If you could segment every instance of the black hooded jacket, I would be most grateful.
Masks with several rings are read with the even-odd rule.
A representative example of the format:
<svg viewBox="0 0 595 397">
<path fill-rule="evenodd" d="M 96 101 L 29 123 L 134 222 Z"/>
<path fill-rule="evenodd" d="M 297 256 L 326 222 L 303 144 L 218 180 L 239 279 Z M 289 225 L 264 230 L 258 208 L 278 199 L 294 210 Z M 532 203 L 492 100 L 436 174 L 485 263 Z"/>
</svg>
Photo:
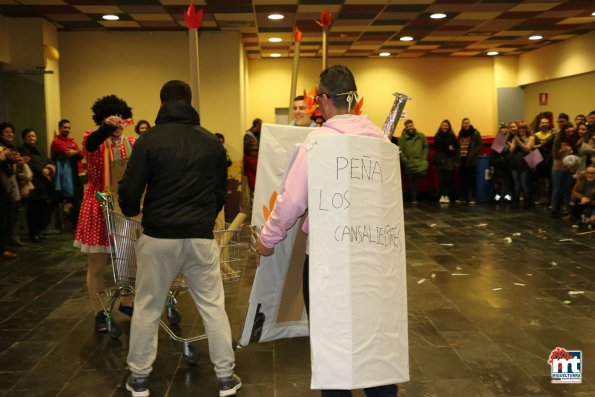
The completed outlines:
<svg viewBox="0 0 595 397">
<path fill-rule="evenodd" d="M 162 105 L 156 120 L 156 125 L 142 134 L 136 142 L 124 175 L 119 184 L 119 204 L 125 216 L 136 216 L 140 211 L 140 201 L 146 186 L 146 194 L 144 199 L 142 224 L 146 235 L 156 238 L 172 239 L 199 238 L 212 239 L 215 220 L 225 201 L 227 174 L 226 154 L 223 145 L 217 137 L 199 125 L 199 115 L 193 108 L 182 101 L 167 101 Z"/>
</svg>

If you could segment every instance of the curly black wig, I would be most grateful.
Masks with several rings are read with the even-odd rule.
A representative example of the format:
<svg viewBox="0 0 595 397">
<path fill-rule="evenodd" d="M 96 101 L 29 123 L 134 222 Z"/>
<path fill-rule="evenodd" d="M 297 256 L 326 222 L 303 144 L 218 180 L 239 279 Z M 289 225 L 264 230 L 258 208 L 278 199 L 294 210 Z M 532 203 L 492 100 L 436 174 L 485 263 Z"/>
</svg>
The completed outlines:
<svg viewBox="0 0 595 397">
<path fill-rule="evenodd" d="M 124 119 L 132 118 L 132 110 L 123 99 L 120 98 L 115 95 L 109 95 L 98 99 L 93 105 L 91 109 L 93 113 L 93 120 L 99 126 L 103 120 L 112 115 L 117 115 Z"/>
</svg>

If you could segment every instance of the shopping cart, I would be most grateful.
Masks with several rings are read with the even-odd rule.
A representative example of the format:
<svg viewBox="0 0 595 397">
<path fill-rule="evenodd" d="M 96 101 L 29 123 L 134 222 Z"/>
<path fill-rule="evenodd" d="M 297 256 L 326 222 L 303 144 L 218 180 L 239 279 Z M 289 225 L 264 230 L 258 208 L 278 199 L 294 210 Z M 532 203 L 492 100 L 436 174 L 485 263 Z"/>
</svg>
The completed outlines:
<svg viewBox="0 0 595 397">
<path fill-rule="evenodd" d="M 135 245 L 142 232 L 142 226 L 138 220 L 126 217 L 114 210 L 113 197 L 108 193 L 97 193 L 97 198 L 101 204 L 109 242 L 111 248 L 110 252 L 114 281 L 114 285 L 104 291 L 99 291 L 97 295 L 105 314 L 107 327 L 107 334 L 114 339 L 121 337 L 122 329 L 112 315 L 114 306 L 118 298 L 135 294 L 136 264 Z M 187 289 L 186 281 L 180 273 L 174 281 L 169 291 L 165 307 L 166 315 L 171 327 L 160 319 L 160 324 L 172 340 L 183 344 L 183 359 L 189 363 L 196 363 L 198 359 L 198 354 L 191 342 L 207 339 L 205 334 L 186 338 L 181 337 L 175 333 L 171 326 L 177 326 L 183 318 L 176 307 L 177 301 L 176 297 Z M 240 229 L 223 229 L 214 231 L 215 238 L 220 246 L 220 261 L 222 281 L 225 285 L 239 280 L 240 274 Z"/>
</svg>

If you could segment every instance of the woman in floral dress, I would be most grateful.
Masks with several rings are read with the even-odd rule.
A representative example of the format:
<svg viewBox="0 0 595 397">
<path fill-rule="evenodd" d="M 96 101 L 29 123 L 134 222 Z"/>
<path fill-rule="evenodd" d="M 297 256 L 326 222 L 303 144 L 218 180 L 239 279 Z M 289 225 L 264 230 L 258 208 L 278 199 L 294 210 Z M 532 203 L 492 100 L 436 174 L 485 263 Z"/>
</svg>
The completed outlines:
<svg viewBox="0 0 595 397">
<path fill-rule="evenodd" d="M 132 116 L 131 109 L 123 100 L 113 95 L 109 95 L 97 100 L 92 108 L 94 121 L 99 127 L 95 132 L 87 131 L 84 136 L 83 141 L 84 154 L 87 161 L 87 184 L 85 189 L 75 236 L 74 246 L 80 248 L 82 252 L 88 253 L 87 287 L 91 302 L 96 314 L 95 321 L 95 330 L 101 332 L 106 331 L 107 327 L 102 307 L 96 293 L 105 290 L 104 273 L 108 263 L 107 259 L 110 249 L 105 225 L 100 204 L 96 197 L 96 192 L 102 192 L 115 187 L 118 181 L 112 181 L 110 163 L 115 160 L 121 160 L 129 158 L 134 141 L 131 137 L 122 136 L 123 128 L 129 124 L 129 120 Z M 132 316 L 132 297 L 127 297 L 122 299 L 119 309 L 122 313 Z"/>
</svg>

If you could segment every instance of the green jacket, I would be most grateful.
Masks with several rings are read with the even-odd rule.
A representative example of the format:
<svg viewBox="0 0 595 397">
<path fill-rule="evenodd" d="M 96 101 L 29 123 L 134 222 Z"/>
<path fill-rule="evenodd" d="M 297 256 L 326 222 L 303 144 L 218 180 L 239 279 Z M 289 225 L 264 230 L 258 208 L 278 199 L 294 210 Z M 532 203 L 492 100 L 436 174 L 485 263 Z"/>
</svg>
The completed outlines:
<svg viewBox="0 0 595 397">
<path fill-rule="evenodd" d="M 416 174 L 419 173 L 424 172 L 429 168 L 428 155 L 428 150 L 429 148 L 427 140 L 424 134 L 418 131 L 411 137 L 405 131 L 398 139 L 398 145 L 400 149 L 400 159 L 407 168 L 408 171 Z"/>
</svg>

